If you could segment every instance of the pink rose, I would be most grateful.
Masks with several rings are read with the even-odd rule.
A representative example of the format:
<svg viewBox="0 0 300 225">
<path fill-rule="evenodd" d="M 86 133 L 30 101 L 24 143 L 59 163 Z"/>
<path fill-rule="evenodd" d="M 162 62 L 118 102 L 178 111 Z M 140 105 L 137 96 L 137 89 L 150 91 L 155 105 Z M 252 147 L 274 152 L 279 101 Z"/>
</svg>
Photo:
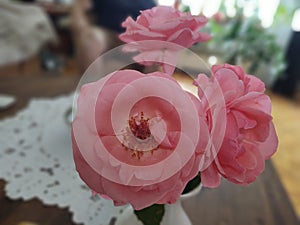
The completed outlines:
<svg viewBox="0 0 300 225">
<path fill-rule="evenodd" d="M 209 79 L 206 75 L 200 74 L 196 81 L 196 85 L 200 83 L 208 87 L 212 90 L 214 86 L 219 85 L 222 90 L 226 104 L 226 129 L 224 140 L 215 160 L 201 174 L 201 179 L 204 186 L 214 187 L 219 186 L 221 175 L 232 182 L 245 185 L 255 181 L 257 176 L 261 174 L 264 169 L 265 160 L 270 158 L 276 151 L 278 143 L 276 132 L 272 121 L 271 110 L 271 102 L 268 96 L 264 94 L 265 88 L 264 83 L 254 76 L 245 74 L 241 67 L 226 64 L 213 66 L 212 70 L 213 76 Z M 213 91 L 206 91 L 206 100 L 202 101 L 207 111 L 212 110 L 207 107 L 209 101 L 215 97 Z M 217 118 L 207 117 L 208 124 L 211 124 Z M 204 98 L 204 93 L 200 89 L 199 94 L 200 98 Z M 219 124 L 225 123 L 223 120 L 218 120 Z"/>
<path fill-rule="evenodd" d="M 148 10 L 141 11 L 141 14 L 135 22 L 130 16 L 121 25 L 126 28 L 126 32 L 119 36 L 121 40 L 127 43 L 132 43 L 135 45 L 130 48 L 131 51 L 138 51 L 142 52 L 133 59 L 138 62 L 147 65 L 151 64 L 150 61 L 155 62 L 160 62 L 164 67 L 164 71 L 170 74 L 172 73 L 176 65 L 176 55 L 178 51 L 178 47 L 174 49 L 172 46 L 168 46 L 164 43 L 158 46 L 152 43 L 144 44 L 145 43 L 140 44 L 137 42 L 144 41 L 152 41 L 173 43 L 173 44 L 178 45 L 184 48 L 189 48 L 195 43 L 207 41 L 212 37 L 206 33 L 198 32 L 207 22 L 207 18 L 203 16 L 194 16 L 189 13 L 183 13 L 171 7 L 163 6 L 158 6 Z M 163 59 L 168 58 L 175 54 L 173 61 L 164 63 Z M 167 50 L 172 52 L 165 51 Z"/>
<path fill-rule="evenodd" d="M 141 11 L 141 15 L 140 15 L 135 22 L 130 16 L 121 25 L 126 28 L 126 32 L 120 35 L 120 39 L 127 43 L 148 40 L 154 40 L 170 42 L 180 45 L 186 48 L 191 47 L 194 43 L 206 41 L 212 38 L 208 34 L 199 32 L 200 28 L 202 28 L 207 22 L 207 18 L 203 16 L 194 16 L 189 13 L 181 12 L 171 7 L 163 6 L 158 6 L 148 10 Z"/>
<path fill-rule="evenodd" d="M 128 70 L 121 70 L 110 74 L 96 82 L 87 84 L 82 87 L 79 95 L 77 113 L 72 126 L 73 151 L 76 168 L 80 176 L 93 191 L 112 199 L 117 206 L 128 203 L 138 210 L 154 204 L 174 203 L 178 198 L 189 180 L 196 176 L 199 170 L 199 164 L 207 145 L 208 135 L 208 129 L 204 120 L 198 117 L 199 114 L 205 115 L 199 100 L 184 91 L 174 79 L 165 73 L 157 72 L 146 75 L 136 71 Z"/>
</svg>

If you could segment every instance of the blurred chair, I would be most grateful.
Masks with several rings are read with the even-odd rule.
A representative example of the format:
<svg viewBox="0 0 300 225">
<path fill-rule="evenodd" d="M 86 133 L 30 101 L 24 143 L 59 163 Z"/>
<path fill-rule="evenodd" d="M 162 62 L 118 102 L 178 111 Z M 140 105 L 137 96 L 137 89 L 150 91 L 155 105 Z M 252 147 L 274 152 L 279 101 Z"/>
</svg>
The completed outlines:
<svg viewBox="0 0 300 225">
<path fill-rule="evenodd" d="M 54 42 L 57 40 L 55 32 L 50 22 L 44 12 L 38 7 L 30 4 L 22 3 L 6 0 L 1 0 L 0 3 L 0 69 L 4 67 L 4 70 L 0 70 L 0 73 L 8 73 L 6 68 L 11 66 L 19 68 L 18 69 L 17 73 L 20 74 L 24 72 L 24 68 L 26 68 L 26 62 L 34 58 L 39 52 L 43 46 L 50 42 Z M 6 109 L 15 103 L 16 100 L 14 96 L 0 93 L 0 110 Z M 12 75 L 11 73 L 2 75 Z"/>
<path fill-rule="evenodd" d="M 48 43 L 57 41 L 56 33 L 49 20 L 43 11 L 43 10 L 36 6 L 29 4 L 6 0 L 1 0 L 0 5 L 0 66 L 16 63 L 21 63 L 37 54 L 42 47 Z"/>
<path fill-rule="evenodd" d="M 298 32 L 294 31 L 291 37 L 286 53 L 287 67 L 281 77 L 280 76 L 274 85 L 272 89 L 276 92 L 285 96 L 289 98 L 295 98 L 296 96 L 296 92 L 298 91 L 300 80 L 300 65 L 299 61 L 300 57 L 300 32 Z"/>
</svg>

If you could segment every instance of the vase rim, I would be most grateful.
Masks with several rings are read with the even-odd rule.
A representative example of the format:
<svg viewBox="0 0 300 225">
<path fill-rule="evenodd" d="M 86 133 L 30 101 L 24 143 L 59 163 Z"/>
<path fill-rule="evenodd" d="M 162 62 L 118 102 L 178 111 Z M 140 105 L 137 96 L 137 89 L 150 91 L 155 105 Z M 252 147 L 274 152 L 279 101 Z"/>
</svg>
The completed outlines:
<svg viewBox="0 0 300 225">
<path fill-rule="evenodd" d="M 192 197 L 198 194 L 202 188 L 202 184 L 201 182 L 198 186 L 191 191 L 187 193 L 181 195 L 180 198 L 182 200 Z"/>
</svg>

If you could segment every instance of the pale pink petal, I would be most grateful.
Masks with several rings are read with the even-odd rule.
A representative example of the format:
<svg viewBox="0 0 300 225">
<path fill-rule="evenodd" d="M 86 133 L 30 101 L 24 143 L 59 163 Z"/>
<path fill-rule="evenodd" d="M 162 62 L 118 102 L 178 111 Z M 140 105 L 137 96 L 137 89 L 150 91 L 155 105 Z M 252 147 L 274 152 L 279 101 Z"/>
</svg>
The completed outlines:
<svg viewBox="0 0 300 225">
<path fill-rule="evenodd" d="M 125 42 L 141 41 L 146 40 L 164 40 L 165 36 L 166 35 L 150 31 L 138 30 L 133 30 L 129 33 L 124 33 L 119 36 L 120 39 Z"/>
<path fill-rule="evenodd" d="M 239 164 L 243 167 L 247 169 L 254 169 L 257 165 L 257 161 L 255 155 L 250 151 L 242 151 L 244 152 L 240 152 L 237 156 L 236 159 Z"/>
<path fill-rule="evenodd" d="M 176 68 L 177 67 L 169 64 L 163 63 L 162 66 L 163 72 L 164 72 L 172 76 L 173 75 Z"/>
<path fill-rule="evenodd" d="M 236 118 L 233 113 L 229 112 L 227 115 L 226 132 L 226 137 L 233 138 L 231 139 L 238 137 L 239 132 L 239 128 L 238 123 L 236 119 Z"/>
<path fill-rule="evenodd" d="M 191 47 L 194 42 L 193 37 L 193 33 L 190 29 L 186 28 L 181 30 L 180 30 L 176 32 L 169 37 L 168 37 L 167 41 L 169 41 L 187 48 Z"/>
<path fill-rule="evenodd" d="M 259 92 L 263 93 L 265 90 L 265 84 L 258 78 L 254 76 L 250 75 L 246 75 L 246 77 L 248 80 L 246 85 L 247 85 L 246 87 L 248 92 L 253 92 L 251 91 Z"/>
<path fill-rule="evenodd" d="M 243 108 L 243 107 L 256 109 L 268 114 L 271 114 L 271 102 L 270 98 L 266 95 L 262 93 L 256 92 L 251 92 L 235 100 L 231 103 L 231 107 L 239 108 Z"/>
<path fill-rule="evenodd" d="M 204 187 L 207 187 L 214 188 L 219 186 L 221 182 L 221 177 L 214 165 L 212 164 L 205 170 L 201 172 L 201 182 Z"/>
<path fill-rule="evenodd" d="M 138 29 L 147 31 L 149 29 L 145 28 L 149 25 L 148 24 L 138 23 L 135 21 L 130 17 L 129 17 L 122 23 L 122 27 L 127 27 L 129 29 Z"/>
<path fill-rule="evenodd" d="M 275 153 L 278 146 L 278 138 L 275 129 L 274 125 L 271 121 L 270 126 L 269 135 L 267 139 L 263 143 L 259 143 L 259 149 L 260 149 L 262 154 L 264 157 L 264 159 L 268 159 Z"/>
<path fill-rule="evenodd" d="M 232 109 L 230 115 L 235 119 L 237 126 L 236 128 L 238 132 L 240 128 L 245 129 L 250 129 L 255 128 L 256 125 L 257 127 L 257 122 L 254 117 L 253 119 L 252 119 L 246 116 L 246 114 L 239 111 L 235 109 Z"/>
<path fill-rule="evenodd" d="M 240 97 L 244 94 L 244 91 L 245 89 L 242 81 L 238 79 L 238 76 L 231 70 L 226 68 L 222 68 L 218 70 L 217 70 L 214 75 L 217 79 L 216 79 L 221 88 L 223 92 L 226 103 L 229 103 L 234 100 Z"/>
<path fill-rule="evenodd" d="M 165 139 L 167 131 L 167 127 L 165 121 L 160 117 L 154 117 L 150 119 L 149 124 L 150 129 L 151 133 L 152 134 L 154 138 L 157 142 L 159 144 Z"/>
</svg>

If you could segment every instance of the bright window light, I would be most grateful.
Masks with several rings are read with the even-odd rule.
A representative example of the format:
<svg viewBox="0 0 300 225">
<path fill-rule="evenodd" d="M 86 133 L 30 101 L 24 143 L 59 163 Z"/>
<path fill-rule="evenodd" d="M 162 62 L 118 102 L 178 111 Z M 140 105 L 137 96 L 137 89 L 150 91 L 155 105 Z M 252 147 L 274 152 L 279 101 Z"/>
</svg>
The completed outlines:
<svg viewBox="0 0 300 225">
<path fill-rule="evenodd" d="M 190 10 L 192 15 L 199 15 L 203 8 L 204 0 L 182 0 L 182 3 L 185 5 L 189 6 Z"/>
<path fill-rule="evenodd" d="M 211 66 L 216 64 L 217 62 L 218 61 L 216 56 L 210 56 L 208 59 L 208 61 Z"/>
<path fill-rule="evenodd" d="M 158 0 L 158 4 L 160 5 L 169 6 L 173 6 L 175 2 L 175 0 Z"/>
<path fill-rule="evenodd" d="M 271 5 L 270 2 L 265 0 L 259 0 L 258 5 L 259 3 L 259 15 L 258 15 L 262 22 L 262 26 L 266 28 L 270 27 L 273 23 L 274 17 L 275 14 L 277 9 L 280 2 L 280 0 L 273 0 Z"/>
<path fill-rule="evenodd" d="M 256 3 L 254 1 L 250 1 L 246 3 L 245 4 L 244 8 L 243 13 L 246 17 L 250 17 L 254 15 L 256 6 Z"/>
<path fill-rule="evenodd" d="M 227 0 L 226 2 L 225 0 L 226 13 L 228 17 L 234 17 L 236 14 L 235 4 L 235 0 Z"/>
<path fill-rule="evenodd" d="M 210 17 L 214 15 L 214 14 L 218 12 L 221 2 L 221 0 L 211 0 L 210 2 L 206 1 L 206 3 L 204 5 L 203 10 L 203 14 L 208 17 Z"/>
<path fill-rule="evenodd" d="M 292 29 L 295 31 L 299 32 L 300 30 L 300 8 L 296 10 L 294 16 L 293 15 L 292 25 Z"/>
</svg>

